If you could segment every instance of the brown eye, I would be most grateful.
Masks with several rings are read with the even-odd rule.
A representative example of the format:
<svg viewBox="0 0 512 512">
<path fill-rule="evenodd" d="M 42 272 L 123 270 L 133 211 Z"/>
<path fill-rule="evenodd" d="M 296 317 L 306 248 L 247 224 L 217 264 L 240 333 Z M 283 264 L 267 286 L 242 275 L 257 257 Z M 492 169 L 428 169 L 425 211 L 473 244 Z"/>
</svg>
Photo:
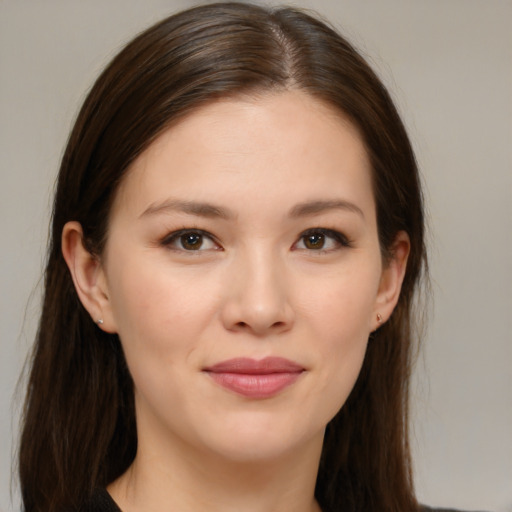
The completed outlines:
<svg viewBox="0 0 512 512">
<path fill-rule="evenodd" d="M 208 233 L 200 230 L 180 230 L 170 234 L 162 240 L 161 244 L 166 247 L 178 251 L 192 252 L 197 251 L 220 250 L 221 248 L 214 240 L 212 236 Z"/>
<path fill-rule="evenodd" d="M 314 228 L 302 233 L 300 237 L 294 246 L 294 249 L 305 250 L 310 251 L 329 252 L 345 248 L 351 247 L 351 244 L 345 235 L 335 230 L 322 228 Z"/>
<path fill-rule="evenodd" d="M 199 250 L 203 243 L 203 236 L 198 233 L 189 233 L 183 234 L 180 238 L 181 246 L 186 250 Z"/>
<path fill-rule="evenodd" d="M 307 249 L 322 249 L 325 244 L 325 235 L 322 233 L 314 233 L 304 236 L 304 244 Z"/>
</svg>

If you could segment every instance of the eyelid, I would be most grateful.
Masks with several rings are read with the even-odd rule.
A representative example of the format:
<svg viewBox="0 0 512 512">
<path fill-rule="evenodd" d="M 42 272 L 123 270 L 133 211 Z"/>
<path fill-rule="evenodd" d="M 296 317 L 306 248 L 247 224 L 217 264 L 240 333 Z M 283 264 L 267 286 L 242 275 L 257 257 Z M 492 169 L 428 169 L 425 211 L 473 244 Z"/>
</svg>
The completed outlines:
<svg viewBox="0 0 512 512">
<path fill-rule="evenodd" d="M 306 230 L 301 233 L 297 241 L 294 245 L 294 247 L 302 240 L 306 237 L 313 234 L 321 234 L 328 238 L 333 239 L 339 246 L 334 249 L 322 249 L 324 248 L 316 249 L 301 248 L 298 250 L 305 250 L 309 252 L 325 253 L 337 250 L 344 248 L 348 248 L 352 247 L 352 243 L 345 234 L 339 231 L 334 229 L 317 227 L 318 228 L 311 228 Z"/>
<path fill-rule="evenodd" d="M 175 250 L 180 252 L 193 253 L 197 253 L 206 251 L 217 250 L 221 250 L 222 248 L 219 243 L 214 236 L 210 233 L 204 230 L 196 228 L 184 228 L 177 230 L 173 231 L 164 236 L 160 241 L 160 245 L 165 247 L 171 250 Z M 183 248 L 172 247 L 172 244 L 176 241 L 182 236 L 188 234 L 196 234 L 201 236 L 212 241 L 217 247 L 213 249 L 209 249 L 187 250 Z"/>
<path fill-rule="evenodd" d="M 165 235 L 159 242 L 160 245 L 169 249 L 189 253 L 196 253 L 215 250 L 224 250 L 214 235 L 202 229 L 189 227 L 191 228 L 184 228 L 173 231 Z M 344 248 L 352 247 L 352 243 L 345 234 L 337 230 L 328 228 L 316 227 L 307 229 L 300 234 L 297 240 L 293 245 L 292 249 L 298 250 L 302 250 L 314 253 L 321 253 L 332 252 Z M 192 250 L 188 250 L 184 248 L 172 247 L 172 244 L 178 240 L 182 236 L 187 234 L 196 234 L 201 236 L 206 239 L 210 240 L 216 247 L 212 248 Z M 306 247 L 302 248 L 296 246 L 306 237 L 313 234 L 320 234 L 336 242 L 338 247 L 326 249 L 322 248 L 316 249 L 311 249 Z"/>
</svg>

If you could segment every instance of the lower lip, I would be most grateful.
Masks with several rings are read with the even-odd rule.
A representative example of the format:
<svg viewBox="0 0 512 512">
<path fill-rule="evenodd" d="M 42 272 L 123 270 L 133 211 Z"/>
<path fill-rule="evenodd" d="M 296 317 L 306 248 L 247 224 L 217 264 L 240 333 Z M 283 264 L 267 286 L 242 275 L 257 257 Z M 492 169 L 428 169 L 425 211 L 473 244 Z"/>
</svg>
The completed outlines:
<svg viewBox="0 0 512 512">
<path fill-rule="evenodd" d="M 281 373 L 259 374 L 225 373 L 208 372 L 212 379 L 217 383 L 224 387 L 240 395 L 251 398 L 269 398 L 277 394 L 295 382 L 300 376 L 302 372 L 287 372 Z"/>
</svg>

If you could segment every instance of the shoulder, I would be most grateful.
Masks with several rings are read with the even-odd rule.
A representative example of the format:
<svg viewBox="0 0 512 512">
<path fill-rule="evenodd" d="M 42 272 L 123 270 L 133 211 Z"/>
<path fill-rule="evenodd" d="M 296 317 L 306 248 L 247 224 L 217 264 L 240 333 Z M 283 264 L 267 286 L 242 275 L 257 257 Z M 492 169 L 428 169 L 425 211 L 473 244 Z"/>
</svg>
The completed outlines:
<svg viewBox="0 0 512 512">
<path fill-rule="evenodd" d="M 122 512 L 110 495 L 105 489 L 97 489 L 89 500 L 78 509 L 78 512 Z M 460 510 L 443 508 L 435 508 L 422 505 L 420 508 L 420 512 L 465 512 Z"/>
<path fill-rule="evenodd" d="M 464 511 L 456 509 L 438 508 L 430 507 L 422 505 L 419 510 L 422 512 L 471 512 L 469 511 Z M 478 511 L 474 511 L 472 512 L 476 512 Z M 482 512 L 484 511 L 479 511 Z"/>
<path fill-rule="evenodd" d="M 79 507 L 78 512 L 121 512 L 121 510 L 114 501 L 111 497 L 109 493 L 104 489 L 97 489 L 88 501 L 84 503 Z"/>
</svg>

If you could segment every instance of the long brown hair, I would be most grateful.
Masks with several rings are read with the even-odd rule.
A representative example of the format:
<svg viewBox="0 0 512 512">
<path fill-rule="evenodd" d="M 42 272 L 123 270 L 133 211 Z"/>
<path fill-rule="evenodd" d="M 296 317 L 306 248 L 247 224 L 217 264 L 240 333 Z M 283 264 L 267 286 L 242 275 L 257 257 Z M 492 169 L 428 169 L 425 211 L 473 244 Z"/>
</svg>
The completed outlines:
<svg viewBox="0 0 512 512">
<path fill-rule="evenodd" d="M 315 496 L 324 510 L 388 510 L 408 512 L 416 509 L 408 443 L 408 385 L 413 345 L 413 299 L 425 262 L 422 198 L 415 159 L 405 129 L 385 87 L 354 48 L 324 22 L 293 8 L 269 9 L 245 3 L 224 3 L 196 7 L 163 20 L 134 39 L 113 60 L 97 80 L 80 111 L 63 156 L 54 203 L 42 313 L 33 354 L 25 406 L 19 463 L 22 497 L 26 511 L 51 511 L 76 506 L 98 487 L 105 487 L 126 470 L 135 457 L 137 442 L 132 383 L 118 337 L 98 330 L 78 299 L 61 252 L 61 235 L 64 224 L 72 219 L 81 223 L 87 248 L 94 254 L 101 255 L 108 232 L 109 210 L 127 167 L 167 128 L 188 113 L 213 99 L 245 93 L 299 89 L 327 103 L 358 126 L 371 161 L 381 250 L 384 258 L 392 257 L 389 252 L 398 230 L 406 230 L 412 242 L 407 270 L 399 302 L 389 321 L 378 330 L 369 344 L 361 374 L 347 402 L 327 427 Z"/>
</svg>

